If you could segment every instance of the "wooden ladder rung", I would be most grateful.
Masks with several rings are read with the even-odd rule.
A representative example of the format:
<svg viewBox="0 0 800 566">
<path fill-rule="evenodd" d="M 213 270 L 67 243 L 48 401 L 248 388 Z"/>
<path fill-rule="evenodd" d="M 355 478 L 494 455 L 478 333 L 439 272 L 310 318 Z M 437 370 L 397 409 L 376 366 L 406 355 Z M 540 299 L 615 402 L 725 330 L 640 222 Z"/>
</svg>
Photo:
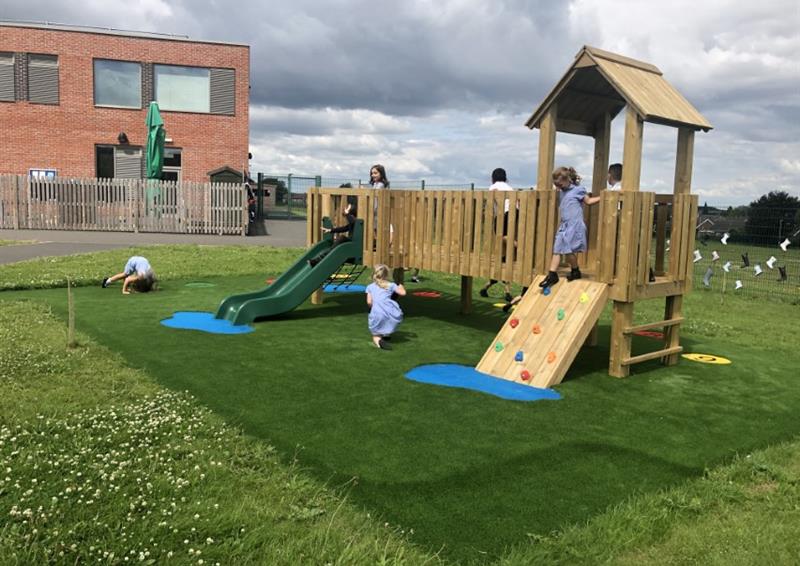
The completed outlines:
<svg viewBox="0 0 800 566">
<path fill-rule="evenodd" d="M 630 334 L 641 331 L 653 329 L 653 328 L 668 327 L 681 324 L 686 320 L 682 317 L 677 317 L 673 319 L 644 324 L 625 328 L 623 332 L 625 334 Z"/>
<path fill-rule="evenodd" d="M 621 363 L 624 366 L 632 365 L 654 359 L 676 354 L 682 353 L 684 347 L 680 346 L 669 348 L 656 351 L 640 355 L 623 359 Z"/>
</svg>

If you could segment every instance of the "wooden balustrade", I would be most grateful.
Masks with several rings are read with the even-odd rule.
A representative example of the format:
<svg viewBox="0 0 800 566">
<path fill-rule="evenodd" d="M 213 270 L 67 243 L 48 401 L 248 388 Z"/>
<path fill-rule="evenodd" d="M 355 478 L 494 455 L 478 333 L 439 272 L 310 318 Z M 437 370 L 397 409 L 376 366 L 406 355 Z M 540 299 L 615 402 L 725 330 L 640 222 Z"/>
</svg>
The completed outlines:
<svg viewBox="0 0 800 566">
<path fill-rule="evenodd" d="M 322 216 L 330 216 L 336 225 L 343 222 L 342 210 L 348 197 L 358 200 L 358 216 L 365 221 L 363 259 L 366 265 L 385 264 L 393 268 L 410 267 L 469 276 L 511 281 L 526 286 L 537 276 L 547 272 L 558 222 L 556 194 L 555 190 L 533 191 L 445 191 L 346 189 L 313 188 L 309 190 L 308 244 L 319 242 Z M 579 261 L 589 277 L 612 285 L 612 299 L 625 301 L 643 297 L 667 295 L 684 288 L 691 275 L 691 260 L 697 204 L 697 196 L 676 195 L 670 207 L 660 195 L 641 191 L 606 191 L 599 206 L 586 207 L 588 250 Z M 671 218 L 671 247 L 669 255 L 669 272 L 655 282 L 649 282 L 650 268 L 657 266 L 659 246 L 666 241 L 666 227 Z M 656 228 L 656 265 L 652 259 L 654 219 Z M 506 198 L 509 205 L 506 232 L 503 227 Z M 649 288 L 660 285 L 657 291 Z"/>
</svg>

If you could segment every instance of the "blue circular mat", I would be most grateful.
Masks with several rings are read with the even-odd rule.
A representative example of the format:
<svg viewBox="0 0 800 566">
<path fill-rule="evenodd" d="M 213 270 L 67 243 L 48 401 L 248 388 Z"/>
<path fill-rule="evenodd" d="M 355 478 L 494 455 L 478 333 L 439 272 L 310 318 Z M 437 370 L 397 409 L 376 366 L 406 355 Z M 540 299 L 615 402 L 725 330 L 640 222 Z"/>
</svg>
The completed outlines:
<svg viewBox="0 0 800 566">
<path fill-rule="evenodd" d="M 405 374 L 406 378 L 418 382 L 451 387 L 468 389 L 482 392 L 505 399 L 519 401 L 556 400 L 561 399 L 561 394 L 551 389 L 544 389 L 517 383 L 479 372 L 472 367 L 453 364 L 430 364 L 416 367 Z"/>
<path fill-rule="evenodd" d="M 340 285 L 332 284 L 324 286 L 323 291 L 327 293 L 366 293 L 366 286 L 361 284 Z"/>
<path fill-rule="evenodd" d="M 161 320 L 161 324 L 171 328 L 195 330 L 217 334 L 242 334 L 254 331 L 254 328 L 248 325 L 242 325 L 234 326 L 230 321 L 226 320 L 216 319 L 214 313 L 202 312 L 175 312 L 171 318 Z"/>
</svg>

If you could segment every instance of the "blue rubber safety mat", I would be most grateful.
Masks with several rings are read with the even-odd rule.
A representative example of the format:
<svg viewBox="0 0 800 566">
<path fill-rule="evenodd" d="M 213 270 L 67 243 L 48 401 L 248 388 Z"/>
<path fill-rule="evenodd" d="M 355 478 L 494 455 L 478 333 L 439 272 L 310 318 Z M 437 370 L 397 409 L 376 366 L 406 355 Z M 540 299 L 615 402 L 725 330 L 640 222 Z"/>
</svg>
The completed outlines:
<svg viewBox="0 0 800 566">
<path fill-rule="evenodd" d="M 405 374 L 406 378 L 418 382 L 444 386 L 468 389 L 483 392 L 503 399 L 520 401 L 555 400 L 561 399 L 561 394 L 551 389 L 544 389 L 516 383 L 479 372 L 472 367 L 453 364 L 433 364 L 416 367 Z"/>
<path fill-rule="evenodd" d="M 244 325 L 234 326 L 229 320 L 216 319 L 214 313 L 202 312 L 187 312 L 175 312 L 172 317 L 161 321 L 162 325 L 172 328 L 196 330 L 217 334 L 242 334 L 251 332 L 255 329 L 248 325 Z"/>
<path fill-rule="evenodd" d="M 366 286 L 361 284 L 341 285 L 329 284 L 324 287 L 323 291 L 327 293 L 366 293 Z"/>
</svg>

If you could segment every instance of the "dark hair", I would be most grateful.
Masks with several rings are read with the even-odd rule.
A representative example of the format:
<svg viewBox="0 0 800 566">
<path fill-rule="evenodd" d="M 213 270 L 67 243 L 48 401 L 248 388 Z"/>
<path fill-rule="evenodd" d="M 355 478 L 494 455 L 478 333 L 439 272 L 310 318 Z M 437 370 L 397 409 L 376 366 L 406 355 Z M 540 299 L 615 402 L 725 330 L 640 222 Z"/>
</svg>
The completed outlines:
<svg viewBox="0 0 800 566">
<path fill-rule="evenodd" d="M 137 292 L 144 293 L 152 291 L 156 289 L 156 278 L 154 272 L 150 270 L 143 274 L 138 276 L 137 279 L 131 282 L 133 289 Z"/>
<path fill-rule="evenodd" d="M 623 167 L 621 163 L 614 163 L 609 166 L 608 172 L 612 177 L 618 181 L 621 181 Z"/>
<path fill-rule="evenodd" d="M 500 182 L 507 182 L 507 176 L 506 171 L 502 168 L 497 168 L 493 170 L 491 177 L 493 183 Z"/>
<path fill-rule="evenodd" d="M 350 214 L 357 217 L 358 207 L 358 197 L 352 195 L 346 196 L 346 200 L 345 209 L 348 205 L 351 207 Z"/>
<path fill-rule="evenodd" d="M 370 184 L 372 184 L 371 173 L 373 169 L 377 169 L 380 175 L 379 181 L 384 184 L 385 188 L 389 188 L 390 183 L 387 178 L 385 168 L 380 164 L 374 164 L 370 169 Z"/>
</svg>

